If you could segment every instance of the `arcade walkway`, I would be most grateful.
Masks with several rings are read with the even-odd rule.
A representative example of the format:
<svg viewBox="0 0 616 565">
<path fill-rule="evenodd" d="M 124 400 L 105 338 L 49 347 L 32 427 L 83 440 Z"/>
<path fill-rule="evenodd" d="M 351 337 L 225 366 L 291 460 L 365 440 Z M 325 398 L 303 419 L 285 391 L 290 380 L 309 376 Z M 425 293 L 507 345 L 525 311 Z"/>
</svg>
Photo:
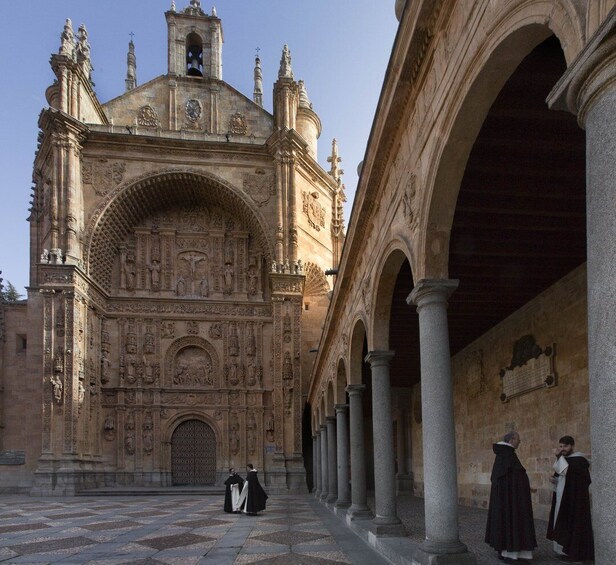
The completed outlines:
<svg viewBox="0 0 616 565">
<path fill-rule="evenodd" d="M 224 565 L 257 563 L 277 565 L 350 563 L 360 565 L 386 565 L 386 561 L 362 540 L 371 521 L 356 521 L 356 533 L 345 525 L 343 515 L 337 516 L 311 495 L 270 497 L 267 510 L 257 517 L 223 513 L 221 496 L 186 496 L 170 495 L 57 498 L 32 498 L 25 496 L 0 496 L 0 563 L 122 565 L 153 565 L 170 564 L 185 565 L 208 564 Z M 398 514 L 410 531 L 408 539 L 384 538 L 383 543 L 389 557 L 396 563 L 409 563 L 414 546 L 422 540 L 423 501 L 406 495 L 398 498 Z M 460 507 L 461 536 L 476 556 L 479 565 L 497 565 L 496 553 L 483 543 L 486 510 Z M 544 538 L 545 522 L 536 520 L 536 530 L 540 547 L 535 555 L 534 565 L 559 563 L 551 554 L 549 542 Z"/>
</svg>

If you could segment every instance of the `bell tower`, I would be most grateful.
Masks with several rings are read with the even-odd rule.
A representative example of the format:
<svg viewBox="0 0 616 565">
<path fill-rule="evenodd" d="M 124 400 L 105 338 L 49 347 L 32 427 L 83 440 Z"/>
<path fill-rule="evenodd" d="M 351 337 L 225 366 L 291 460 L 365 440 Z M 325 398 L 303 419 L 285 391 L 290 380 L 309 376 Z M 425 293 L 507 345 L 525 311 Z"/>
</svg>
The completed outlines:
<svg viewBox="0 0 616 565">
<path fill-rule="evenodd" d="M 214 7 L 210 16 L 202 10 L 200 0 L 191 0 L 189 6 L 183 10 L 177 12 L 173 1 L 170 11 L 165 14 L 168 27 L 168 72 L 170 76 L 181 77 L 212 78 L 222 81 L 222 52 L 223 34 L 221 20 L 217 17 Z"/>
</svg>

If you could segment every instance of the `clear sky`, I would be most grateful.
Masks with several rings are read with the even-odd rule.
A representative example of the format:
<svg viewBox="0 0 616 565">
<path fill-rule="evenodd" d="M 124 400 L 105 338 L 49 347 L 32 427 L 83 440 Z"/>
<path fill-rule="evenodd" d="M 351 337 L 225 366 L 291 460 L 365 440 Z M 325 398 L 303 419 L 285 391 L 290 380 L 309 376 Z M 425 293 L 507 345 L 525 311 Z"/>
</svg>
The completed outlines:
<svg viewBox="0 0 616 565">
<path fill-rule="evenodd" d="M 393 0 L 218 0 L 213 3 L 223 26 L 223 80 L 252 99 L 255 48 L 259 47 L 263 72 L 264 108 L 272 111 L 272 87 L 276 79 L 283 45 L 289 44 L 295 80 L 303 79 L 314 109 L 321 118 L 323 128 L 319 143 L 319 162 L 327 170 L 332 137 L 338 140 L 348 200 L 345 208 L 347 225 L 357 180 L 356 167 L 363 158 L 391 49 L 397 28 Z M 2 79 L 0 85 L 0 267 L 4 281 L 10 280 L 22 293 L 28 282 L 29 246 L 28 210 L 39 112 L 46 106 L 45 91 L 55 78 L 49 65 L 50 54 L 57 52 L 65 19 L 71 18 L 75 32 L 82 22 L 88 28 L 97 97 L 103 103 L 123 93 L 129 32 L 133 32 L 137 59 L 138 85 L 167 72 L 167 32 L 164 12 L 170 8 L 171 0 L 16 0 L 6 6 L 0 24 L 0 51 L 3 55 Z M 176 0 L 178 12 L 189 4 L 189 0 Z M 202 9 L 211 14 L 212 3 L 202 0 Z"/>
</svg>

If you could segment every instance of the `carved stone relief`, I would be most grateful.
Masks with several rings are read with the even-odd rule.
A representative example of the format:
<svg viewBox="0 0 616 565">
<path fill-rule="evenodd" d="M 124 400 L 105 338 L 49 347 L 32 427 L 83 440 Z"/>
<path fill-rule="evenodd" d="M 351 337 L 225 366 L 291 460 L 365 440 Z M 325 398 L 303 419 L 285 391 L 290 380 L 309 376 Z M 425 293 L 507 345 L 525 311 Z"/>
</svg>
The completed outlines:
<svg viewBox="0 0 616 565">
<path fill-rule="evenodd" d="M 319 195 L 316 191 L 311 193 L 304 191 L 302 192 L 303 212 L 307 217 L 309 225 L 318 231 L 325 226 L 325 209 L 317 200 Z"/>
<path fill-rule="evenodd" d="M 145 127 L 159 127 L 160 121 L 158 115 L 154 109 L 149 105 L 144 105 L 139 109 L 137 119 L 137 125 Z"/>
<path fill-rule="evenodd" d="M 210 387 L 214 385 L 214 378 L 211 358 L 207 351 L 196 347 L 187 347 L 180 351 L 176 357 L 174 366 L 173 383 L 174 386 L 196 387 Z"/>
<path fill-rule="evenodd" d="M 230 117 L 229 124 L 229 129 L 231 133 L 239 135 L 246 135 L 248 131 L 247 121 L 244 115 L 240 112 L 236 112 Z"/>
<path fill-rule="evenodd" d="M 243 189 L 253 200 L 260 207 L 266 204 L 275 193 L 275 185 L 274 176 L 266 173 L 263 169 L 258 169 L 253 173 L 244 173 L 243 180 Z"/>
<path fill-rule="evenodd" d="M 126 162 L 118 161 L 111 162 L 106 159 L 100 159 L 100 160 L 85 162 L 82 167 L 82 181 L 84 185 L 91 186 L 97 196 L 104 196 L 117 187 L 123 181 L 126 170 Z"/>
</svg>

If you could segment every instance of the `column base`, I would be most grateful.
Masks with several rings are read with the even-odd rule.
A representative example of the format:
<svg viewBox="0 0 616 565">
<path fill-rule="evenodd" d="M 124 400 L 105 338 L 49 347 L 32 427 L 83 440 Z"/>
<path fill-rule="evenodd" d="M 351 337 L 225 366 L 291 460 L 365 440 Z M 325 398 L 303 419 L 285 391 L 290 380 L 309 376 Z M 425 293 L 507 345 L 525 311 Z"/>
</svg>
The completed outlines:
<svg viewBox="0 0 616 565">
<path fill-rule="evenodd" d="M 413 474 L 406 474 L 404 475 L 396 475 L 396 484 L 397 492 L 413 492 Z"/>
<path fill-rule="evenodd" d="M 329 495 L 327 492 L 322 492 L 319 497 L 319 500 L 322 502 L 327 502 L 327 499 Z"/>
<path fill-rule="evenodd" d="M 476 565 L 476 558 L 461 541 L 451 542 L 437 542 L 425 540 L 415 552 L 412 559 L 413 565 Z"/>
<path fill-rule="evenodd" d="M 344 509 L 350 508 L 351 504 L 349 501 L 345 501 L 337 500 L 334 505 L 335 508 Z"/>
<path fill-rule="evenodd" d="M 407 533 L 406 529 L 399 519 L 395 518 L 391 519 L 379 517 L 375 517 L 370 526 L 370 533 L 375 536 L 382 537 L 405 537 Z"/>
<path fill-rule="evenodd" d="M 328 505 L 332 505 L 336 502 L 337 498 L 337 495 L 333 494 L 331 494 L 327 497 L 326 502 Z"/>
<path fill-rule="evenodd" d="M 367 507 L 360 507 L 351 505 L 347 511 L 346 518 L 348 525 L 352 521 L 360 519 L 372 519 L 374 515 L 371 510 Z"/>
</svg>

